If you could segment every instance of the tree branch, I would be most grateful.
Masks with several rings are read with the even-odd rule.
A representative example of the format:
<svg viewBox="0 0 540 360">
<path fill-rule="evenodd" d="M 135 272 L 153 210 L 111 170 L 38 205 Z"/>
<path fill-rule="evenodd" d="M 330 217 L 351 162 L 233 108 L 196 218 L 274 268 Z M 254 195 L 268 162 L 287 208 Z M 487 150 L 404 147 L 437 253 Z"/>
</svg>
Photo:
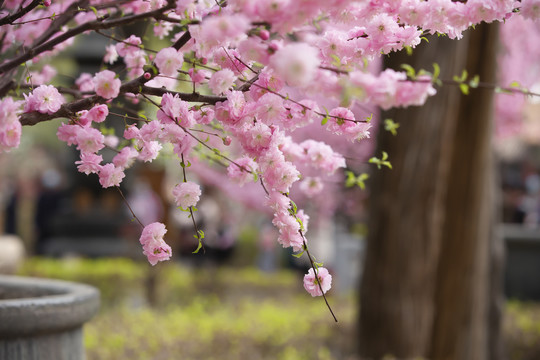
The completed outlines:
<svg viewBox="0 0 540 360">
<path fill-rule="evenodd" d="M 22 17 L 38 6 L 41 2 L 43 0 L 33 0 L 29 5 L 24 8 L 22 8 L 17 12 L 13 14 L 9 15 L 6 16 L 0 19 L 0 26 L 12 23 L 13 22 Z"/>
<path fill-rule="evenodd" d="M 101 19 L 82 24 L 42 44 L 41 44 L 18 57 L 10 61 L 8 61 L 0 65 L 0 73 L 4 73 L 9 70 L 15 68 L 25 62 L 46 51 L 53 50 L 55 46 L 75 36 L 90 30 L 107 29 L 129 24 L 141 20 L 149 18 L 153 18 L 167 10 L 172 9 L 172 5 L 170 3 L 166 6 L 149 12 L 120 18 L 108 21 L 104 21 Z M 181 38 L 182 39 L 184 37 L 185 33 Z"/>
</svg>

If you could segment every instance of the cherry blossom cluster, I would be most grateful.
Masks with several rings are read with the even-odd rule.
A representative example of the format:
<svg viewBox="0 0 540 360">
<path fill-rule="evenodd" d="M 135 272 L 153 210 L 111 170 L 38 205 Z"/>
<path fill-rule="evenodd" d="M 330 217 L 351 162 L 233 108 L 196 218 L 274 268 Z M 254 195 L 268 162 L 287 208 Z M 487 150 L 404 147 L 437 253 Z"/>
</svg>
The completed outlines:
<svg viewBox="0 0 540 360">
<path fill-rule="evenodd" d="M 97 174 L 102 187 L 120 186 L 126 171 L 135 161 L 152 162 L 163 152 L 182 159 L 211 158 L 226 166 L 226 173 L 231 181 L 243 186 L 251 182 L 260 183 L 261 196 L 273 214 L 272 222 L 279 232 L 277 241 L 284 247 L 300 253 L 306 252 L 313 267 L 304 278 L 304 288 L 314 296 L 322 295 L 331 288 L 331 277 L 326 268 L 313 265 L 306 236 L 310 216 L 293 202 L 295 189 L 312 198 L 325 195 L 325 181 L 339 175 L 347 165 L 345 158 L 329 144 L 343 141 L 354 146 L 371 136 L 371 116 L 362 115 L 361 109 L 375 106 L 385 109 L 423 104 L 436 91 L 428 74 L 411 81 L 404 72 L 390 70 L 374 73 L 368 70 L 384 54 L 417 46 L 425 33 L 438 33 L 459 39 L 463 31 L 477 23 L 508 19 L 518 12 L 531 19 L 539 16 L 540 0 L 471 0 L 464 2 L 445 0 L 385 0 L 363 1 L 333 0 L 230 0 L 226 1 L 166 0 L 129 0 L 114 2 L 106 0 L 45 0 L 39 7 L 36 1 L 5 0 L 0 9 L 0 37 L 2 52 L 10 55 L 0 65 L 0 150 L 6 151 L 19 145 L 22 124 L 30 125 L 59 118 L 67 119 L 58 128 L 58 138 L 79 150 L 80 158 L 75 163 L 80 173 Z M 93 74 L 81 73 L 68 90 L 50 85 L 57 73 L 48 60 L 72 44 L 75 38 L 95 30 L 110 43 L 103 49 L 103 68 Z M 140 240 L 144 253 L 152 265 L 171 257 L 172 250 L 164 241 L 166 230 L 162 223 L 144 224 Z M 203 194 L 199 185 L 186 179 L 184 167 L 184 180 L 170 190 L 177 206 L 192 211 Z M 165 45 L 157 50 L 151 47 L 156 43 L 132 34 L 124 35 L 118 27 L 147 20 L 153 33 L 145 35 L 161 39 Z M 156 109 L 140 116 L 120 117 L 112 114 L 112 109 L 122 103 L 141 104 Z M 101 122 L 124 121 L 125 129 L 121 135 L 102 134 Z M 104 151 L 116 152 L 111 162 L 104 162 Z M 325 134 L 316 138 L 306 135 L 315 131 Z M 125 69 L 117 73 L 111 65 Z"/>
</svg>

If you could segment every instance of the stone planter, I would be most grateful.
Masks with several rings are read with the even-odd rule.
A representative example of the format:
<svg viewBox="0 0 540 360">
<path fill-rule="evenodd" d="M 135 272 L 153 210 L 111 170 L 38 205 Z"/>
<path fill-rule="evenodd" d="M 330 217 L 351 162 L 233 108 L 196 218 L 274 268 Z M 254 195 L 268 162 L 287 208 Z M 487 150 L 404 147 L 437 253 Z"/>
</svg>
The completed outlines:
<svg viewBox="0 0 540 360">
<path fill-rule="evenodd" d="M 80 360 L 85 358 L 83 344 L 82 325 L 95 315 L 99 307 L 99 294 L 98 290 L 90 286 L 63 281 L 0 275 L 0 360 Z"/>
</svg>

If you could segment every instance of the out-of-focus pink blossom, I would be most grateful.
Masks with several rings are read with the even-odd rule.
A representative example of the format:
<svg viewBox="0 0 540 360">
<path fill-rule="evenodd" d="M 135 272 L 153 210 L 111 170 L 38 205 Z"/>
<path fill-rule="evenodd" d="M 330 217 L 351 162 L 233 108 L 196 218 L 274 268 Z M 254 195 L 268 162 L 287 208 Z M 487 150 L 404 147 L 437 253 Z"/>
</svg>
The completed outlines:
<svg viewBox="0 0 540 360">
<path fill-rule="evenodd" d="M 305 43 L 294 43 L 287 45 L 275 53 L 270 60 L 270 65 L 281 79 L 291 86 L 308 86 L 315 77 L 320 62 L 317 49 Z"/>
<path fill-rule="evenodd" d="M 161 73 L 168 76 L 177 76 L 177 71 L 182 68 L 183 60 L 183 55 L 181 51 L 178 51 L 172 47 L 168 47 L 163 49 L 158 52 L 156 56 L 154 61 L 160 72 Z"/>
<path fill-rule="evenodd" d="M 223 69 L 214 73 L 208 83 L 209 88 L 211 89 L 214 94 L 218 95 L 226 92 L 230 88 L 231 88 L 235 81 L 236 77 L 232 70 L 227 69 Z"/>
</svg>

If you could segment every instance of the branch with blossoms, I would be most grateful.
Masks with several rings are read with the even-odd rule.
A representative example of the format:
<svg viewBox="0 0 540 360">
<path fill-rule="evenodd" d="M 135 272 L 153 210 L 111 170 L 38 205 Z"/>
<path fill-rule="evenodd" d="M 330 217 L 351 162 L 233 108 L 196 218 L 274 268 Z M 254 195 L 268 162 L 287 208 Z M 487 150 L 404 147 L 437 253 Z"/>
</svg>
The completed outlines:
<svg viewBox="0 0 540 360">
<path fill-rule="evenodd" d="M 370 136 L 373 107 L 385 108 L 421 105 L 436 92 L 434 85 L 448 85 L 434 74 L 387 70 L 375 74 L 366 70 L 384 54 L 417 46 L 425 34 L 443 34 L 458 39 L 463 31 L 480 22 L 502 20 L 512 16 L 536 17 L 532 0 L 519 2 L 489 2 L 489 11 L 483 11 L 482 2 L 439 1 L 437 10 L 429 2 L 387 1 L 378 2 L 327 0 L 277 2 L 270 0 L 253 1 L 135 0 L 107 1 L 97 0 L 5 0 L 0 7 L 0 36 L 4 57 L 0 66 L 0 150 L 7 152 L 19 145 L 22 125 L 33 125 L 61 118 L 68 120 L 58 126 L 57 137 L 79 151 L 80 157 L 75 163 L 80 172 L 97 175 L 102 188 L 119 187 L 125 176 L 125 171 L 137 161 L 152 162 L 167 149 L 173 149 L 166 155 L 178 157 L 184 179 L 170 191 L 177 205 L 190 214 L 199 244 L 197 251 L 204 246 L 204 234 L 195 221 L 195 206 L 203 194 L 198 184 L 187 180 L 187 165 L 196 158 L 216 160 L 225 167 L 228 180 L 241 186 L 252 182 L 260 184 L 259 193 L 265 205 L 273 214 L 272 224 L 280 231 L 276 241 L 283 246 L 308 255 L 311 268 L 304 278 L 304 286 L 311 295 L 323 297 L 332 315 L 336 319 L 325 295 L 331 288 L 331 275 L 308 250 L 307 232 L 309 216 L 291 200 L 296 190 L 310 201 L 318 197 L 327 202 L 333 195 L 325 186 L 343 177 L 342 169 L 346 169 L 346 185 L 357 184 L 363 188 L 367 176 L 347 169 L 347 161 L 369 158 L 367 151 L 357 153 Z M 95 73 L 79 74 L 72 87 L 54 87 L 56 70 L 49 64 L 76 39 L 93 32 L 113 43 L 104 47 L 103 67 Z M 143 228 L 140 239 L 143 253 L 152 265 L 170 259 L 172 251 L 164 239 L 168 229 L 162 223 L 140 224 Z M 119 28 L 136 23 L 151 24 L 153 35 L 124 34 Z M 103 121 L 124 121 L 124 133 L 112 135 L 101 131 Z M 156 105 L 157 113 L 129 110 L 129 102 Z M 473 79 L 458 79 L 453 82 L 462 88 L 487 85 Z M 386 154 L 381 159 L 372 156 L 368 163 L 391 168 Z M 356 152 L 346 158 L 334 148 L 346 146 Z M 113 149 L 115 154 L 110 163 L 103 162 L 104 149 Z M 383 126 L 394 134 L 399 125 L 387 119 Z M 158 37 L 165 46 L 154 49 Z M 134 218 L 139 219 L 128 204 Z M 522 93 L 534 93 L 517 88 Z"/>
</svg>

